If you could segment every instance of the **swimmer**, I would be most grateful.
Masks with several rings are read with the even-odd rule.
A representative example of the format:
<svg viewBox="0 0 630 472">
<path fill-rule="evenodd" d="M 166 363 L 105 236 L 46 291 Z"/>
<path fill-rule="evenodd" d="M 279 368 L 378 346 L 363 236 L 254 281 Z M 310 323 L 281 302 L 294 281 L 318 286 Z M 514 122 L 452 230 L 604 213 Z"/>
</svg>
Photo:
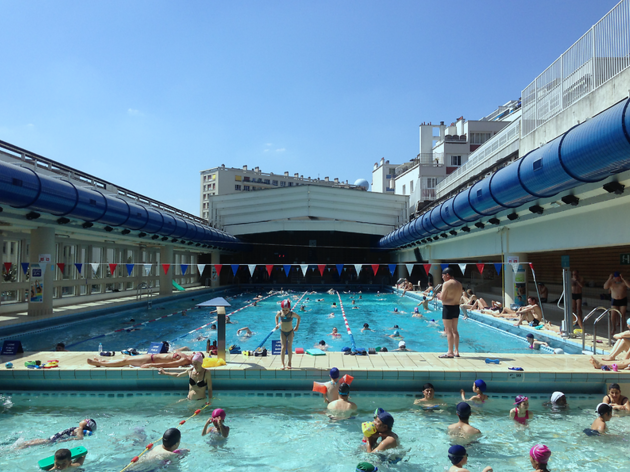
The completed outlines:
<svg viewBox="0 0 630 472">
<path fill-rule="evenodd" d="M 388 337 L 396 339 L 405 339 L 399 334 L 401 333 L 397 330 L 396 330 L 390 335 L 385 335 Z"/>
<path fill-rule="evenodd" d="M 60 352 L 65 352 L 69 351 L 65 348 L 65 343 L 61 342 L 59 343 L 57 343 L 55 350 L 55 351 Z"/>
<path fill-rule="evenodd" d="M 551 397 L 549 402 L 544 403 L 544 406 L 550 406 L 554 409 L 562 409 L 568 407 L 566 395 L 563 392 L 557 391 L 552 393 Z"/>
<path fill-rule="evenodd" d="M 158 369 L 160 375 L 165 375 L 175 377 L 179 377 L 187 374 L 189 377 L 189 390 L 187 398 L 189 400 L 205 400 L 207 394 L 207 399 L 209 403 L 212 398 L 212 385 L 211 376 L 209 370 L 203 367 L 204 354 L 200 352 L 196 352 L 192 358 L 192 367 L 178 373 L 168 372 L 161 368 Z"/>
<path fill-rule="evenodd" d="M 464 467 L 468 461 L 468 455 L 465 448 L 460 445 L 452 445 L 448 450 L 448 457 L 453 465 L 449 468 L 447 472 L 471 472 Z M 493 471 L 492 467 L 488 466 L 481 471 L 484 472 L 491 472 Z"/>
<path fill-rule="evenodd" d="M 257 306 L 257 301 L 254 301 L 252 306 Z"/>
<path fill-rule="evenodd" d="M 236 335 L 238 336 L 247 337 L 251 337 L 254 333 L 248 327 L 244 327 L 237 330 Z"/>
<path fill-rule="evenodd" d="M 325 300 L 322 298 L 316 300 L 317 302 L 321 302 Z"/>
<path fill-rule="evenodd" d="M 437 322 L 433 319 L 429 320 L 431 321 L 427 321 L 427 325 L 431 327 L 437 327 L 439 326 L 438 322 Z"/>
<path fill-rule="evenodd" d="M 606 433 L 607 429 L 606 423 L 611 420 L 613 415 L 613 411 L 612 407 L 608 404 L 604 403 L 600 403 L 596 409 L 598 416 L 592 424 L 590 429 L 585 429 L 584 433 L 590 436 L 603 434 Z"/>
<path fill-rule="evenodd" d="M 230 315 L 226 315 L 225 318 L 225 323 L 228 324 L 234 324 L 238 322 L 236 321 L 232 321 L 230 317 Z"/>
<path fill-rule="evenodd" d="M 202 433 L 202 437 L 209 433 L 214 433 L 218 434 L 223 438 L 227 438 L 229 434 L 230 428 L 224 424 L 226 413 L 224 409 L 218 408 L 212 412 L 211 417 L 207 420 L 205 424 Z"/>
<path fill-rule="evenodd" d="M 216 324 L 212 324 L 210 328 L 212 330 L 217 330 Z"/>
<path fill-rule="evenodd" d="M 306 309 L 305 305 L 301 305 L 300 310 L 300 311 L 305 312 L 306 310 Z"/>
<path fill-rule="evenodd" d="M 538 444 L 531 448 L 530 453 L 530 461 L 533 468 L 534 466 L 534 472 L 548 472 L 548 461 L 551 455 L 551 452 L 547 446 Z"/>
<path fill-rule="evenodd" d="M 475 435 L 481 434 L 480 430 L 471 426 L 469 423 L 469 419 L 471 415 L 472 410 L 469 404 L 465 402 L 460 402 L 456 408 L 456 412 L 459 418 L 458 422 L 449 426 L 448 431 L 449 435 L 469 439 Z"/>
<path fill-rule="evenodd" d="M 328 334 L 334 337 L 341 337 L 341 335 L 342 334 L 338 333 L 338 329 L 335 327 L 333 327 L 332 330 L 332 332 Z"/>
<path fill-rule="evenodd" d="M 323 340 L 319 340 L 321 341 L 313 347 L 324 351 L 328 350 L 330 346 L 326 344 L 327 343 Z"/>
<path fill-rule="evenodd" d="M 382 409 L 379 409 L 377 415 L 374 419 L 374 424 L 378 433 L 367 438 L 367 453 L 381 452 L 385 450 L 397 447 L 399 444 L 399 438 L 392 430 L 394 423 L 394 419 L 389 413 Z M 378 441 L 379 437 L 381 440 L 379 444 Z"/>
<path fill-rule="evenodd" d="M 331 306 L 332 307 L 337 307 L 336 302 L 333 302 Z"/>
<path fill-rule="evenodd" d="M 414 402 L 415 405 L 422 405 L 426 407 L 432 407 L 430 406 L 440 405 L 440 402 L 437 402 L 435 398 L 435 390 L 434 386 L 430 383 L 424 383 L 422 392 L 424 397 L 420 399 L 416 399 Z"/>
<path fill-rule="evenodd" d="M 511 419 L 520 424 L 525 425 L 527 424 L 527 421 L 533 417 L 533 413 L 528 410 L 529 404 L 528 397 L 523 395 L 518 395 L 515 399 L 516 408 L 511 409 L 509 415 Z"/>
<path fill-rule="evenodd" d="M 329 374 L 330 380 L 325 383 L 327 390 L 323 397 L 326 403 L 330 403 L 338 399 L 339 388 L 341 384 L 339 383 L 340 377 L 340 373 L 338 368 L 334 367 L 330 369 Z"/>
<path fill-rule="evenodd" d="M 357 405 L 349 400 L 350 386 L 346 383 L 340 383 L 338 390 L 338 399 L 330 402 L 326 408 L 338 414 L 340 412 L 346 412 L 351 413 L 357 410 Z M 347 413 L 345 415 L 342 413 L 341 417 L 343 418 L 347 417 Z M 337 416 L 334 418 L 338 418 Z"/>
<path fill-rule="evenodd" d="M 398 349 L 394 349 L 394 351 L 405 352 L 412 352 L 411 350 L 406 347 L 406 342 L 401 340 L 398 345 Z"/>
<path fill-rule="evenodd" d="M 544 346 L 549 347 L 548 343 L 540 341 L 535 340 L 535 338 L 533 334 L 529 333 L 526 337 L 529 344 L 529 348 L 531 349 L 540 350 L 540 346 Z"/>
<path fill-rule="evenodd" d="M 602 402 L 608 404 L 610 404 L 613 409 L 628 409 L 629 403 L 628 398 L 622 395 L 621 392 L 620 385 L 616 383 L 612 383 L 609 387 L 608 394 L 603 397 Z"/>
<path fill-rule="evenodd" d="M 397 307 L 395 307 L 393 311 L 393 313 L 399 313 L 399 311 Z"/>
<path fill-rule="evenodd" d="M 352 307 L 353 310 L 358 309 L 359 309 L 359 306 L 355 306 L 357 305 L 353 306 Z"/>
<path fill-rule="evenodd" d="M 82 466 L 85 460 L 86 455 L 77 458 L 74 463 L 72 459 L 72 452 L 68 449 L 60 449 L 55 452 L 54 457 L 54 463 L 53 467 L 48 470 L 63 470 L 68 469 L 72 467 L 78 467 Z"/>
<path fill-rule="evenodd" d="M 356 300 L 352 300 L 352 305 L 355 305 L 356 304 Z"/>
<path fill-rule="evenodd" d="M 181 441 L 181 432 L 176 428 L 169 428 L 164 432 L 161 444 L 155 446 L 140 458 L 140 462 L 155 462 L 159 461 L 163 464 L 168 463 L 163 461 L 169 461 L 178 460 L 186 453 L 190 450 L 178 449 Z"/>
<path fill-rule="evenodd" d="M 477 379 L 472 385 L 472 389 L 475 394 L 469 399 L 465 399 L 465 392 L 462 388 L 460 391 L 462 401 L 468 402 L 472 401 L 484 403 L 488 399 L 488 395 L 484 394 L 487 388 L 485 381 L 481 379 Z"/>
<path fill-rule="evenodd" d="M 95 420 L 91 419 L 84 419 L 76 426 L 68 428 L 55 434 L 49 438 L 45 439 L 36 439 L 22 443 L 16 448 L 20 449 L 32 446 L 54 443 L 61 441 L 78 440 L 83 440 L 84 438 L 85 431 L 96 433 L 97 427 Z"/>
<path fill-rule="evenodd" d="M 404 330 L 398 326 L 400 325 L 395 324 L 392 328 L 385 328 L 388 330 L 392 329 L 397 330 Z"/>
<path fill-rule="evenodd" d="M 328 316 L 329 319 L 334 318 L 335 318 L 335 317 L 334 313 L 331 312 Z"/>
<path fill-rule="evenodd" d="M 368 331 L 375 331 L 370 328 L 368 323 L 364 323 L 363 328 L 362 327 L 361 332 Z"/>
</svg>

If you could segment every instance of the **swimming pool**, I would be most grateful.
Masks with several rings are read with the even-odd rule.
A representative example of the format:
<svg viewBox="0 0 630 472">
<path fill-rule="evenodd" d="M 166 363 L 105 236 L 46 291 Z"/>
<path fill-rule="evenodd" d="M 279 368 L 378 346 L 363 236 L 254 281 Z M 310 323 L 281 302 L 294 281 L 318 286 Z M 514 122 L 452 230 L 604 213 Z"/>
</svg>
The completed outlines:
<svg viewBox="0 0 630 472">
<path fill-rule="evenodd" d="M 64 342 L 71 351 L 96 351 L 100 342 L 105 350 L 119 351 L 131 347 L 144 350 L 154 341 L 173 340 L 176 347 L 187 346 L 194 350 L 205 350 L 206 338 L 216 339 L 216 332 L 208 327 L 186 334 L 201 326 L 212 322 L 215 317 L 208 309 L 193 309 L 196 304 L 214 297 L 208 295 L 154 305 L 152 309 L 136 309 L 14 336 L 20 339 L 27 351 L 51 350 L 57 342 Z M 256 293 L 239 293 L 227 298 L 232 306 L 227 309 L 228 313 L 240 310 L 231 317 L 235 323 L 227 325 L 227 345 L 235 344 L 246 350 L 254 350 L 273 328 L 280 301 L 288 296 L 295 302 L 302 297 L 300 304 L 292 308 L 303 318 L 292 347 L 314 348 L 323 339 L 332 351 L 339 351 L 344 347 L 351 346 L 351 341 L 345 329 L 338 296 L 325 293 L 310 293 L 290 291 L 289 295 L 273 294 L 256 305 L 248 307 Z M 397 348 L 400 340 L 405 340 L 408 349 L 425 352 L 440 352 L 446 349 L 446 339 L 442 333 L 441 312 L 419 310 L 424 318 L 411 317 L 419 301 L 408 297 L 401 297 L 394 293 L 373 293 L 340 293 L 341 300 L 358 348 L 385 347 L 390 351 Z M 461 352 L 481 352 L 530 353 L 541 352 L 530 350 L 524 339 L 483 325 L 472 320 L 466 321 L 460 319 Z M 250 338 L 238 337 L 235 332 L 246 325 L 255 333 Z M 277 330 L 264 345 L 271 348 L 271 340 L 280 340 L 280 334 Z M 394 325 L 400 326 L 400 338 L 390 338 Z M 333 327 L 338 328 L 341 337 L 330 336 Z M 368 323 L 372 331 L 362 332 L 363 323 Z M 104 337 L 97 337 L 105 333 L 111 333 Z M 302 304 L 306 311 L 299 311 Z M 184 316 L 181 310 L 188 310 Z"/>
<path fill-rule="evenodd" d="M 306 392 L 262 392 L 216 392 L 211 408 L 224 408 L 227 412 L 226 424 L 231 428 L 229 439 L 223 441 L 201 436 L 201 430 L 209 412 L 187 421 L 180 429 L 182 433 L 182 447 L 192 450 L 179 467 L 168 470 L 205 471 L 259 471 L 264 470 L 345 472 L 351 470 L 361 461 L 371 461 L 383 471 L 441 471 L 450 464 L 446 452 L 452 441 L 445 428 L 456 421 L 455 406 L 460 397 L 449 395 L 440 397 L 446 404 L 442 411 L 425 411 L 413 405 L 414 395 L 351 393 L 351 398 L 359 407 L 356 418 L 334 422 L 327 417 L 322 398 Z M 53 453 L 60 446 L 49 445 L 17 450 L 13 446 L 21 441 L 47 437 L 87 417 L 93 417 L 98 423 L 97 433 L 81 442 L 64 443 L 70 446 L 83 445 L 89 452 L 85 465 L 86 470 L 118 472 L 150 442 L 160 437 L 165 430 L 191 415 L 200 406 L 185 402 L 177 403 L 183 396 L 167 393 L 89 393 L 77 393 L 0 395 L 2 433 L 0 433 L 0 471 L 34 471 L 36 461 Z M 506 472 L 531 470 L 528 458 L 529 447 L 537 443 L 547 444 L 553 453 L 550 463 L 551 471 L 580 470 L 600 472 L 628 470 L 626 438 L 630 432 L 630 418 L 616 414 L 608 424 L 611 435 L 602 437 L 587 437 L 581 432 L 595 420 L 594 409 L 602 396 L 568 395 L 569 410 L 553 412 L 543 405 L 548 395 L 530 395 L 530 409 L 535 415 L 527 428 L 517 425 L 507 417 L 514 397 L 489 393 L 491 397 L 483 406 L 474 408 L 470 423 L 485 433 L 479 440 L 467 446 L 470 470 L 477 471 L 488 465 Z M 386 455 L 375 457 L 364 452 L 360 423 L 369 420 L 376 407 L 387 409 L 395 418 L 394 430 L 400 437 L 401 447 Z M 402 462 L 391 464 L 386 459 L 401 456 Z"/>
</svg>

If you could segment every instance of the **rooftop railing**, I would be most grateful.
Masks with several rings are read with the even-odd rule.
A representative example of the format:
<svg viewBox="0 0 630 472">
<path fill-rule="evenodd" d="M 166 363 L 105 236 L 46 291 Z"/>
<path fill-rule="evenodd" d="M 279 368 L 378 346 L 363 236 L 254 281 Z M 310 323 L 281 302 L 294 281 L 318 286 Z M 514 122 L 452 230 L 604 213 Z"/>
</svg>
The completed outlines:
<svg viewBox="0 0 630 472">
<path fill-rule="evenodd" d="M 627 68 L 630 64 L 630 0 L 622 0 L 608 13 L 522 91 L 522 103 L 523 109 L 521 135 L 525 137 L 556 115 L 582 98 L 588 95 Z"/>
</svg>

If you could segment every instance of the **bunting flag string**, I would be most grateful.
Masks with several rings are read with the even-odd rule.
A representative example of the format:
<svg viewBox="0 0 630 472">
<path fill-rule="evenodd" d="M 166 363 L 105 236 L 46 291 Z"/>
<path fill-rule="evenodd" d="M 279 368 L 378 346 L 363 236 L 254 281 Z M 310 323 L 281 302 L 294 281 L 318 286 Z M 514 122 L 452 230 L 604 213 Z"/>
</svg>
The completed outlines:
<svg viewBox="0 0 630 472">
<path fill-rule="evenodd" d="M 236 274 L 239 268 L 239 264 L 231 264 L 232 272 L 233 272 L 233 276 L 236 276 Z"/>
<path fill-rule="evenodd" d="M 220 276 L 221 271 L 222 267 L 222 264 L 215 264 L 214 266 L 218 276 Z"/>
<path fill-rule="evenodd" d="M 12 263 L 10 262 L 6 262 L 5 261 L 4 266 L 6 272 L 10 272 L 12 265 Z"/>
<path fill-rule="evenodd" d="M 267 273 L 268 271 L 268 276 L 271 277 L 271 273 L 273 269 L 273 264 L 267 265 L 266 264 Z"/>
<path fill-rule="evenodd" d="M 199 270 L 199 275 L 202 276 L 206 266 L 206 264 L 197 264 L 198 272 Z"/>
<path fill-rule="evenodd" d="M 118 264 L 114 263 L 110 263 L 109 266 L 110 272 L 112 275 L 114 274 Z M 61 269 L 62 271 L 64 270 L 62 269 Z"/>
<path fill-rule="evenodd" d="M 481 263 L 477 263 L 476 266 L 480 274 L 482 274 L 485 266 L 485 264 Z"/>
<path fill-rule="evenodd" d="M 306 274 L 308 270 L 308 264 L 301 264 L 300 266 L 303 276 L 306 276 Z"/>
<path fill-rule="evenodd" d="M 171 264 L 161 264 L 164 274 L 166 275 L 168 272 Z"/>
<path fill-rule="evenodd" d="M 152 268 L 152 264 L 148 263 L 150 264 L 143 264 L 143 268 L 144 276 L 148 276 L 150 273 Z"/>
<path fill-rule="evenodd" d="M 284 265 L 284 270 L 287 277 L 289 276 L 289 273 L 291 269 L 291 265 Z"/>
<path fill-rule="evenodd" d="M 360 264 L 354 264 L 355 270 L 357 275 L 359 275 L 362 269 L 362 265 Z"/>
<path fill-rule="evenodd" d="M 182 275 L 185 275 L 189 266 L 188 264 L 180 264 L 180 268 L 181 268 Z"/>
<path fill-rule="evenodd" d="M 510 265 L 511 265 L 514 272 L 515 273 L 517 272 L 519 267 L 520 263 L 510 263 Z"/>
<path fill-rule="evenodd" d="M 442 271 L 443 271 L 449 267 L 449 264 L 447 263 L 444 263 L 440 264 L 441 266 Z"/>
<path fill-rule="evenodd" d="M 341 275 L 343 270 L 344 264 L 336 264 L 337 271 L 339 275 Z"/>
<path fill-rule="evenodd" d="M 494 263 L 495 268 L 497 272 L 497 274 L 501 275 L 502 263 Z"/>
<path fill-rule="evenodd" d="M 76 263 L 74 264 L 79 274 L 82 274 L 82 268 L 83 264 L 81 263 Z"/>
<path fill-rule="evenodd" d="M 252 277 L 255 270 L 256 266 L 255 264 L 249 264 L 248 267 L 250 273 L 250 277 L 251 275 Z"/>
<path fill-rule="evenodd" d="M 388 265 L 391 275 L 393 276 L 397 266 L 397 264 L 390 264 Z"/>
<path fill-rule="evenodd" d="M 99 263 L 90 263 L 90 265 L 93 271 L 93 273 L 95 276 L 97 272 L 100 265 Z"/>
<path fill-rule="evenodd" d="M 321 276 L 323 276 L 325 268 L 326 268 L 326 265 L 324 264 L 320 264 L 317 266 L 320 272 Z"/>
<path fill-rule="evenodd" d="M 409 278 L 413 272 L 414 264 L 406 264 L 407 271 L 408 273 Z"/>
<path fill-rule="evenodd" d="M 432 264 L 423 264 L 423 267 L 427 276 L 429 275 Z"/>
<path fill-rule="evenodd" d="M 21 263 L 21 266 L 24 274 L 26 275 L 28 271 L 29 267 L 29 263 Z"/>
<path fill-rule="evenodd" d="M 467 265 L 466 263 L 459 263 L 458 265 L 462 273 L 463 274 L 464 274 L 466 269 Z"/>
<path fill-rule="evenodd" d="M 134 268 L 135 264 L 129 263 L 131 264 L 126 264 L 126 269 L 129 277 L 131 274 Z"/>
<path fill-rule="evenodd" d="M 371 266 L 373 270 L 374 275 L 378 274 L 377 273 L 379 268 L 379 264 L 372 264 Z"/>
<path fill-rule="evenodd" d="M 41 276 L 44 277 L 46 271 L 47 265 L 45 264 L 33 264 L 35 265 L 39 268 L 41 269 Z"/>
</svg>

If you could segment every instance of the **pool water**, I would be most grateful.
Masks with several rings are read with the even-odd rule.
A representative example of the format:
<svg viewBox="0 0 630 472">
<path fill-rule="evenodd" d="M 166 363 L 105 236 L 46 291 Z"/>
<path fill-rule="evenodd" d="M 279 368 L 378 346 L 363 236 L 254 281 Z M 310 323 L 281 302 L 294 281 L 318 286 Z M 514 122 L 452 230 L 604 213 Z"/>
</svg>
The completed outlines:
<svg viewBox="0 0 630 472">
<path fill-rule="evenodd" d="M 208 308 L 194 309 L 195 305 L 214 296 L 198 296 L 192 299 L 153 305 L 153 309 L 136 309 L 12 337 L 19 338 L 27 351 L 53 349 L 57 342 L 64 342 L 71 351 L 96 351 L 100 342 L 105 350 L 118 351 L 132 347 L 142 350 L 148 348 L 151 341 L 172 340 L 175 347 L 187 346 L 194 350 L 205 350 L 207 338 L 216 339 L 216 332 L 207 327 L 187 334 L 199 327 L 214 321 L 216 317 Z M 300 328 L 295 334 L 293 348 L 315 348 L 323 339 L 332 351 L 341 351 L 343 347 L 351 347 L 351 340 L 345 328 L 338 295 L 323 293 L 291 292 L 287 295 L 275 294 L 259 302 L 257 306 L 250 306 L 255 293 L 242 293 L 226 298 L 230 303 L 227 314 L 240 309 L 231 317 L 235 324 L 227 324 L 227 345 L 237 344 L 244 350 L 254 350 L 274 328 L 280 301 L 289 296 L 294 303 L 293 309 L 302 317 Z M 446 340 L 440 312 L 420 310 L 424 318 L 412 318 L 418 300 L 391 293 L 341 293 L 341 299 L 357 348 L 386 347 L 390 351 L 397 348 L 400 340 L 405 340 L 408 349 L 423 352 L 438 352 L 446 350 Z M 541 351 L 531 351 L 524 340 L 471 320 L 466 321 L 459 317 L 460 351 L 482 353 L 493 352 L 530 354 Z M 236 330 L 247 326 L 255 333 L 250 337 L 237 337 Z M 265 342 L 265 347 L 271 349 L 271 341 L 280 339 L 279 329 Z M 390 338 L 394 325 L 400 325 L 400 338 Z M 330 336 L 334 326 L 338 329 L 340 337 Z M 368 323 L 371 331 L 362 331 L 363 323 Z M 99 338 L 95 337 L 116 330 L 122 330 Z M 185 316 L 180 313 L 184 308 L 188 310 Z M 306 311 L 299 311 L 302 304 Z M 174 313 L 166 318 L 156 319 Z M 300 304 L 295 304 L 302 297 Z"/>
<path fill-rule="evenodd" d="M 356 418 L 335 422 L 328 417 L 321 397 L 310 393 L 264 392 L 220 392 L 213 398 L 213 405 L 181 426 L 182 440 L 180 447 L 192 451 L 180 463 L 164 470 L 199 471 L 316 471 L 351 472 L 359 461 L 371 461 L 383 471 L 443 471 L 449 464 L 446 451 L 453 442 L 446 432 L 448 425 L 456 422 L 455 406 L 460 398 L 450 395 L 441 397 L 446 406 L 441 411 L 425 411 L 413 404 L 413 395 L 357 394 L 350 397 L 359 407 Z M 53 454 L 57 448 L 83 445 L 89 452 L 84 466 L 87 471 L 118 472 L 149 443 L 161 437 L 164 431 L 190 416 L 199 405 L 180 400 L 181 396 L 153 392 L 149 394 L 110 393 L 54 394 L 0 394 L 0 451 L 0 471 L 33 471 L 38 460 Z M 531 470 L 527 452 L 536 443 L 546 444 L 552 451 L 550 467 L 553 471 L 627 471 L 630 466 L 627 456 L 630 418 L 617 413 L 609 423 L 609 434 L 601 437 L 587 437 L 581 430 L 589 427 L 595 418 L 594 410 L 601 396 L 568 396 L 569 409 L 556 413 L 543 405 L 549 396 L 530 395 L 530 411 L 535 415 L 528 426 L 522 427 L 507 417 L 513 402 L 512 396 L 493 395 L 483 406 L 475 407 L 470 422 L 484 434 L 467 447 L 470 471 L 480 471 L 486 464 L 505 472 Z M 395 418 L 394 432 L 400 436 L 401 446 L 380 456 L 367 454 L 362 444 L 361 422 L 370 421 L 373 410 L 378 407 L 387 409 Z M 19 450 L 14 446 L 26 440 L 44 438 L 75 424 L 88 416 L 97 420 L 98 432 L 82 441 L 40 446 Z M 231 429 L 227 441 L 200 435 L 211 409 L 219 407 L 227 411 L 226 423 Z M 387 462 L 391 457 L 402 457 L 396 465 Z"/>
</svg>

